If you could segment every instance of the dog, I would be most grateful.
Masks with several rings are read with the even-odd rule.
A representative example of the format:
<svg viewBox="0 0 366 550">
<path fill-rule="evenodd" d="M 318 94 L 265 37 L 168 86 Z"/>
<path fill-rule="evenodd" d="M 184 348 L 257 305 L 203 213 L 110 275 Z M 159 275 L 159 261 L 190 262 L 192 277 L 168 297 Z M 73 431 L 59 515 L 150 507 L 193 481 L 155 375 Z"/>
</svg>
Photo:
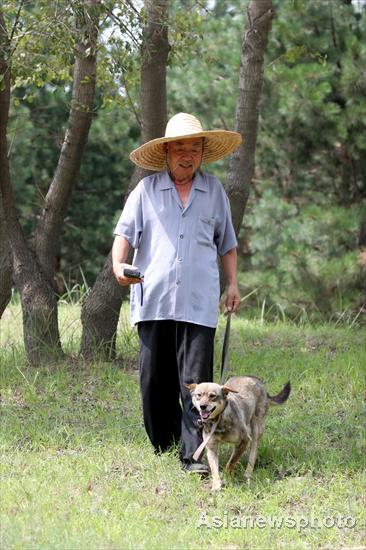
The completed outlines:
<svg viewBox="0 0 366 550">
<path fill-rule="evenodd" d="M 199 423 L 203 431 L 203 442 L 195 454 L 196 459 L 206 446 L 208 461 L 212 477 L 212 491 L 217 491 L 221 489 L 222 483 L 219 473 L 219 462 L 217 450 L 219 444 L 228 442 L 236 445 L 226 466 L 226 471 L 230 474 L 245 450 L 249 447 L 249 454 L 245 477 L 249 482 L 256 461 L 259 439 L 264 429 L 264 419 L 271 404 L 281 405 L 288 399 L 291 389 L 290 381 L 286 383 L 282 390 L 276 396 L 270 396 L 267 392 L 263 383 L 259 378 L 252 376 L 237 376 L 231 378 L 223 385 L 212 383 L 186 384 L 186 387 L 190 390 L 194 407 L 198 410 L 200 417 Z"/>
</svg>

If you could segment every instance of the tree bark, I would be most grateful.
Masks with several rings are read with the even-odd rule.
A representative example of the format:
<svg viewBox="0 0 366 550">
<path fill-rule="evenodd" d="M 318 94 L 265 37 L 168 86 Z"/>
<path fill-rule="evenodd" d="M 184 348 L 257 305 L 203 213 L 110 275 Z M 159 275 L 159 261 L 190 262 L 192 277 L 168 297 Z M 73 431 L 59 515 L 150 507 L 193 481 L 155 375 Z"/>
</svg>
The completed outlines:
<svg viewBox="0 0 366 550">
<path fill-rule="evenodd" d="M 42 270 L 49 280 L 53 280 L 56 262 L 56 252 L 59 248 L 59 241 L 65 215 L 74 185 L 79 172 L 83 154 L 92 121 L 96 79 L 96 55 L 98 31 L 98 16 L 100 0 L 84 0 L 82 14 L 78 16 L 77 21 L 78 42 L 75 49 L 75 62 L 73 72 L 73 83 L 72 96 L 68 124 L 55 173 L 49 189 L 45 198 L 45 204 L 37 226 L 35 237 L 35 248 L 38 260 Z"/>
<path fill-rule="evenodd" d="M 231 156 L 227 180 L 225 185 L 230 201 L 234 226 L 238 235 L 249 194 L 255 166 L 255 153 L 258 127 L 259 103 L 263 81 L 263 70 L 264 54 L 274 14 L 272 7 L 272 0 L 251 0 L 247 10 L 247 20 L 243 35 L 240 70 L 239 75 L 235 130 L 243 136 L 243 142 L 238 150 Z"/>
<path fill-rule="evenodd" d="M 140 91 L 141 109 L 141 142 L 143 143 L 160 136 L 164 133 L 167 115 L 166 82 L 166 68 L 170 48 L 168 41 L 168 16 L 169 0 L 145 0 L 146 23 L 144 28 L 142 49 L 141 56 L 141 87 Z"/>
<path fill-rule="evenodd" d="M 165 128 L 167 116 L 166 101 L 166 68 L 169 51 L 167 18 L 168 20 L 169 0 L 146 0 L 144 5 L 146 18 L 143 34 L 143 41 L 141 49 L 141 89 L 140 93 L 141 113 L 141 139 L 142 143 L 163 135 Z M 91 291 L 83 302 L 81 318 L 83 328 L 80 352 L 84 358 L 91 359 L 97 354 L 101 355 L 106 358 L 111 358 L 115 356 L 116 333 L 122 300 L 127 297 L 129 287 L 120 287 L 116 282 L 112 269 L 111 254 L 110 254 Z M 149 172 L 136 167 L 129 186 L 129 191 Z"/>
<path fill-rule="evenodd" d="M 0 192 L 0 319 L 4 311 L 11 298 L 11 292 L 13 283 L 12 272 L 12 260 L 10 247 L 2 204 L 2 196 Z"/>
<path fill-rule="evenodd" d="M 3 188 L 8 186 L 10 180 L 7 149 L 7 125 L 9 113 L 10 95 L 10 78 L 8 64 L 6 55 L 9 55 L 9 41 L 1 8 L 0 11 L 0 167 L 0 184 L 1 188 L 0 199 L 0 297 L 0 318 L 11 298 L 12 273 L 10 243 L 8 237 L 2 196 Z"/>
</svg>

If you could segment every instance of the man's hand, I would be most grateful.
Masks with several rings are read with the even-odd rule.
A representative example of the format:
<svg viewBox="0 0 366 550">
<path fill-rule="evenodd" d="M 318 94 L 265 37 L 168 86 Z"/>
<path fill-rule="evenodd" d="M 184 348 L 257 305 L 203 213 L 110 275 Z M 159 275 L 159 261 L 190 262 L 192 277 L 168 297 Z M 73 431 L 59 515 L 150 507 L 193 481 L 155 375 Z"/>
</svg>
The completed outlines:
<svg viewBox="0 0 366 550">
<path fill-rule="evenodd" d="M 235 247 L 221 257 L 222 264 L 226 279 L 228 283 L 227 288 L 224 304 L 226 308 L 226 312 L 232 313 L 237 311 L 239 307 L 240 303 L 240 296 L 237 281 L 237 251 Z"/>
<path fill-rule="evenodd" d="M 226 311 L 230 313 L 236 312 L 238 309 L 240 305 L 240 297 L 238 285 L 236 282 L 228 285 L 226 295 L 225 301 Z"/>
<path fill-rule="evenodd" d="M 143 278 L 132 278 L 124 275 L 124 270 L 125 268 L 129 269 L 133 271 L 138 271 L 138 268 L 132 265 L 125 262 L 128 257 L 130 249 L 129 243 L 125 237 L 121 236 L 116 236 L 113 243 L 112 252 L 112 259 L 113 271 L 118 283 L 123 286 L 127 286 L 131 284 L 139 283 L 143 281 Z"/>
<path fill-rule="evenodd" d="M 131 284 L 135 284 L 139 283 L 143 281 L 143 278 L 128 277 L 124 275 L 124 270 L 125 268 L 129 269 L 133 271 L 138 271 L 138 268 L 132 265 L 125 263 L 120 263 L 114 268 L 114 272 L 117 280 L 119 284 L 123 286 L 127 286 Z"/>
</svg>

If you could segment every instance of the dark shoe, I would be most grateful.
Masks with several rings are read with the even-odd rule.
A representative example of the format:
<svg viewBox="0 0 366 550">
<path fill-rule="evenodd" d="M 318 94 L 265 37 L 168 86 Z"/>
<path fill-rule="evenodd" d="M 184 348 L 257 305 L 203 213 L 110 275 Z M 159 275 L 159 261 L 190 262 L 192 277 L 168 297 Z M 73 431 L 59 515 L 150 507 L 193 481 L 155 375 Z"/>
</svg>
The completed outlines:
<svg viewBox="0 0 366 550">
<path fill-rule="evenodd" d="M 209 469 L 207 465 L 205 464 L 193 461 L 189 462 L 186 461 L 182 463 L 182 468 L 185 472 L 197 474 L 201 476 L 202 477 L 207 477 L 209 474 Z"/>
</svg>

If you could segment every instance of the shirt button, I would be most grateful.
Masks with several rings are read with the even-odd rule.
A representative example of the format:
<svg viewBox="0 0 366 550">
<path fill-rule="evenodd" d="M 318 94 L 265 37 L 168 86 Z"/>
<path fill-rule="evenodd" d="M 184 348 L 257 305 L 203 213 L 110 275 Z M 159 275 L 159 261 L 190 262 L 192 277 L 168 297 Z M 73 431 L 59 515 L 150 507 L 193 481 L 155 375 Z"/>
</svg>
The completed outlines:
<svg viewBox="0 0 366 550">
<path fill-rule="evenodd" d="M 183 239 L 184 235 L 182 234 L 181 233 L 179 237 L 182 239 Z"/>
<path fill-rule="evenodd" d="M 178 258 L 178 262 L 182 262 L 184 260 L 182 258 Z"/>
<path fill-rule="evenodd" d="M 176 283 L 178 285 L 179 285 L 181 281 L 177 280 Z"/>
</svg>

